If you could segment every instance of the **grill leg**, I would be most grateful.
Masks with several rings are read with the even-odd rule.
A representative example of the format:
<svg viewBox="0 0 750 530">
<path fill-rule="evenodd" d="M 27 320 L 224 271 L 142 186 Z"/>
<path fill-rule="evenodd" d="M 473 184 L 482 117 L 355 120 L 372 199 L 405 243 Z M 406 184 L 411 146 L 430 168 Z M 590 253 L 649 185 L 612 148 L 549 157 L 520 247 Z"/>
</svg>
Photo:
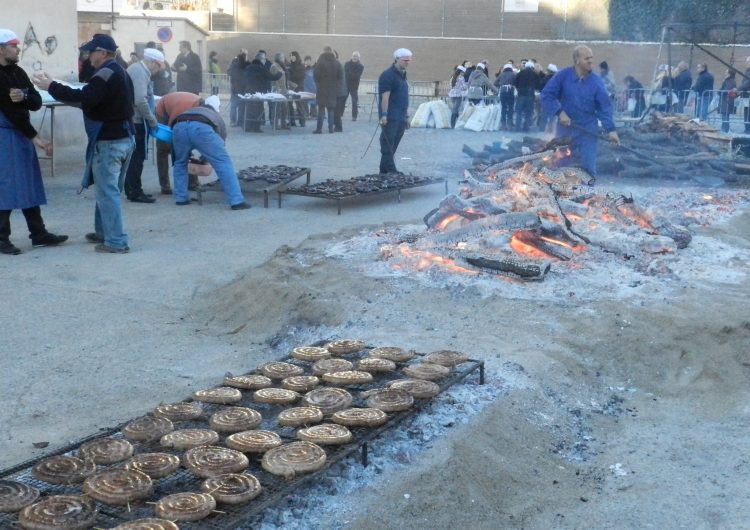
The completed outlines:
<svg viewBox="0 0 750 530">
<path fill-rule="evenodd" d="M 278 208 L 281 208 L 282 198 L 282 194 L 281 192 L 277 192 L 278 196 Z"/>
<path fill-rule="evenodd" d="M 364 442 L 361 447 L 361 460 L 363 467 L 367 467 L 368 465 L 368 446 L 367 442 Z"/>
<path fill-rule="evenodd" d="M 269 194 L 267 189 L 265 189 L 263 190 L 264 198 L 264 208 L 268 208 L 269 206 Z"/>
<path fill-rule="evenodd" d="M 479 367 L 479 384 L 481 385 L 485 384 L 485 367 L 484 362 L 481 362 L 480 366 Z"/>
</svg>

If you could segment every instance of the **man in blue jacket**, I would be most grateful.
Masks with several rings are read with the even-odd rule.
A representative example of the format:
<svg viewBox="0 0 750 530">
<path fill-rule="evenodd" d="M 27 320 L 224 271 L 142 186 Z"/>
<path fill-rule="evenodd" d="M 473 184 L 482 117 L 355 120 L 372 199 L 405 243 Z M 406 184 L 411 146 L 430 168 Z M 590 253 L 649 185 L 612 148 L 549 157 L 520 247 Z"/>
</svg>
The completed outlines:
<svg viewBox="0 0 750 530">
<path fill-rule="evenodd" d="M 394 53 L 394 63 L 380 75 L 378 83 L 378 106 L 380 125 L 382 129 L 380 139 L 381 149 L 380 174 L 395 173 L 400 174 L 395 165 L 395 154 L 403 135 L 409 124 L 408 118 L 409 92 L 406 70 L 412 58 L 412 52 L 404 48 L 399 48 Z"/>
<path fill-rule="evenodd" d="M 543 108 L 549 116 L 558 116 L 557 137 L 571 137 L 573 156 L 581 166 L 593 176 L 596 176 L 597 140 L 599 133 L 599 121 L 608 134 L 609 140 L 619 145 L 620 140 L 615 128 L 613 117 L 612 103 L 603 81 L 597 74 L 593 73 L 593 51 L 586 46 L 579 46 L 574 49 L 573 56 L 574 65 L 560 70 L 545 86 L 541 94 Z"/>
<path fill-rule="evenodd" d="M 88 242 L 97 243 L 95 250 L 99 252 L 121 254 L 129 252 L 128 236 L 124 230 L 121 195 L 125 175 L 135 145 L 134 138 L 133 114 L 134 92 L 133 85 L 125 70 L 115 60 L 117 46 L 111 35 L 96 34 L 79 49 L 89 52 L 89 57 L 96 70 L 89 82 L 79 90 L 52 80 L 43 71 L 34 75 L 34 84 L 47 91 L 53 98 L 80 106 L 84 115 L 84 124 L 88 138 L 86 153 L 86 166 L 81 187 L 87 188 L 93 183 L 96 191 L 95 232 L 86 234 Z"/>
</svg>

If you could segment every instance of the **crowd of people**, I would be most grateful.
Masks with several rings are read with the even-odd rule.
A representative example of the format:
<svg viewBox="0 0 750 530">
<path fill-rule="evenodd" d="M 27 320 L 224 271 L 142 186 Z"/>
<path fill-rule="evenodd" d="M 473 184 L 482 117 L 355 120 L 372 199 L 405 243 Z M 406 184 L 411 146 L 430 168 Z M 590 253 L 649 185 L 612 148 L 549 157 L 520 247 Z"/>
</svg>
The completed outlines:
<svg viewBox="0 0 750 530">
<path fill-rule="evenodd" d="M 450 80 L 450 88 L 449 95 L 452 109 L 451 126 L 454 127 L 461 112 L 467 103 L 476 104 L 483 102 L 498 102 L 501 106 L 501 130 L 512 130 L 526 132 L 537 129 L 550 131 L 554 121 L 554 116 L 549 116 L 542 112 L 540 94 L 549 80 L 557 73 L 558 67 L 552 62 L 545 67 L 536 59 L 521 59 L 518 65 L 511 59 L 495 72 L 493 80 L 490 77 L 488 60 L 480 60 L 475 64 L 467 60 L 456 66 Z"/>
<path fill-rule="evenodd" d="M 241 96 L 248 94 L 266 94 L 272 92 L 284 95 L 294 92 L 306 92 L 315 94 L 315 101 L 294 100 L 284 104 L 274 104 L 269 106 L 268 122 L 275 128 L 285 129 L 299 125 L 304 126 L 309 119 L 316 119 L 316 126 L 313 132 L 319 134 L 323 132 L 323 124 L 327 121 L 328 132 L 343 132 L 343 116 L 347 101 L 351 96 L 352 120 L 356 121 L 358 114 L 358 91 L 364 68 L 359 51 L 353 52 L 350 59 L 342 64 L 337 51 L 326 46 L 314 62 L 311 55 L 302 57 L 298 51 L 292 51 L 288 56 L 282 52 L 275 53 L 271 62 L 265 50 L 259 50 L 251 57 L 247 49 L 241 50 L 231 63 L 227 71 L 230 81 L 230 126 L 246 125 L 250 131 L 258 133 L 263 131 L 262 126 L 266 121 L 263 101 L 257 100 L 243 104 Z"/>
<path fill-rule="evenodd" d="M 660 65 L 650 88 L 650 104 L 658 110 L 670 110 L 682 113 L 692 106 L 696 117 L 706 120 L 711 112 L 717 112 L 721 117 L 722 131 L 729 132 L 730 116 L 735 113 L 737 97 L 750 97 L 750 57 L 746 57 L 742 81 L 737 81 L 737 68 L 726 68 L 721 83 L 717 89 L 715 76 L 710 72 L 707 63 L 701 62 L 696 64 L 694 80 L 687 62 L 681 61 L 674 69 L 668 65 Z M 744 106 L 743 114 L 744 132 L 750 135 L 750 107 Z M 637 82 L 633 86 L 634 90 L 644 93 L 643 86 Z M 646 107 L 645 99 L 639 98 L 639 111 Z"/>
</svg>

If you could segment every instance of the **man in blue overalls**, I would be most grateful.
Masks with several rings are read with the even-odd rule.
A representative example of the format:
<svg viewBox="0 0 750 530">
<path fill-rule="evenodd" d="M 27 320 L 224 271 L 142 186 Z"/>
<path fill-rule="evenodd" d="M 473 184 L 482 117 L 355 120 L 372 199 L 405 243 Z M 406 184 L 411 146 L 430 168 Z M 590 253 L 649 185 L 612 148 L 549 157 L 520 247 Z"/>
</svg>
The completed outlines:
<svg viewBox="0 0 750 530">
<path fill-rule="evenodd" d="M 557 137 L 571 137 L 572 158 L 593 176 L 596 176 L 597 141 L 599 133 L 599 121 L 611 141 L 619 145 L 620 140 L 614 126 L 612 103 L 602 78 L 593 72 L 593 51 L 586 46 L 579 46 L 574 49 L 573 56 L 574 65 L 561 70 L 547 82 L 541 94 L 542 106 L 548 116 L 558 116 Z M 561 163 L 570 163 L 570 157 Z"/>
<path fill-rule="evenodd" d="M 395 165 L 394 156 L 403 135 L 409 124 L 408 112 L 409 102 L 409 89 L 406 74 L 406 70 L 412 58 L 412 52 L 404 48 L 400 48 L 394 52 L 394 63 L 380 75 L 378 82 L 378 108 L 380 123 L 382 129 L 380 139 L 381 151 L 380 174 L 396 173 L 400 174 Z"/>
</svg>

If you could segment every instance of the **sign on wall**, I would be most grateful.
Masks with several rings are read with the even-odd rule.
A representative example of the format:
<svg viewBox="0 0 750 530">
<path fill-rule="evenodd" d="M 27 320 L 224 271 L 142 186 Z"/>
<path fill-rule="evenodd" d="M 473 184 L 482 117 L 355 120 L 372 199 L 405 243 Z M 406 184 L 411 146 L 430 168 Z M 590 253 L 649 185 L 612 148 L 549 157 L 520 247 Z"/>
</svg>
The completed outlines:
<svg viewBox="0 0 750 530">
<path fill-rule="evenodd" d="M 538 13 L 539 7 L 539 0 L 504 0 L 504 4 L 503 8 L 506 13 L 516 12 L 517 13 Z"/>
</svg>

